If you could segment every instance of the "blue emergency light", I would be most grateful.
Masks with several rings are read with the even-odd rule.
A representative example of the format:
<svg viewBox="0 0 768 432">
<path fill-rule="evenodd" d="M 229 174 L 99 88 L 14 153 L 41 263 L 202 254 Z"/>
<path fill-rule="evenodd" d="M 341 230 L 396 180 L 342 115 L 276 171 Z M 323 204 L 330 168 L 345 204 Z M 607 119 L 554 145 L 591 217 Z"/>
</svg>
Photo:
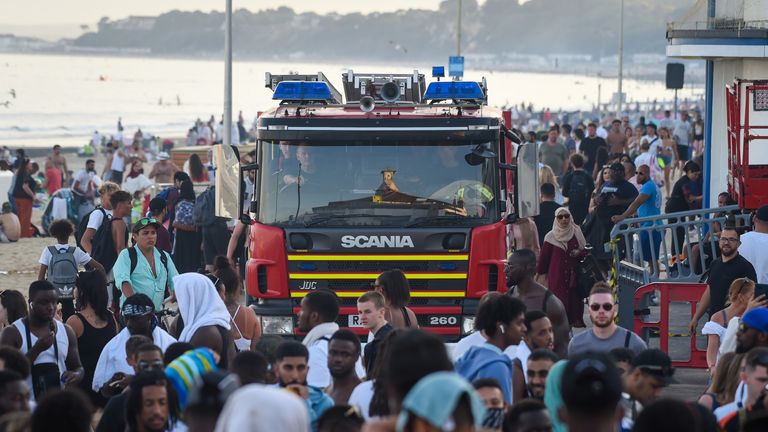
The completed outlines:
<svg viewBox="0 0 768 432">
<path fill-rule="evenodd" d="M 327 83 L 319 81 L 280 81 L 277 85 L 274 91 L 272 99 L 278 100 L 304 101 L 309 100 L 329 100 L 333 99 L 330 88 Z"/>
<path fill-rule="evenodd" d="M 442 82 L 434 82 L 430 83 L 423 98 L 426 100 L 442 100 L 446 99 L 465 100 L 481 100 L 485 98 L 484 93 L 480 86 L 477 82 L 467 81 L 446 81 Z"/>
<path fill-rule="evenodd" d="M 432 69 L 432 77 L 438 78 L 445 77 L 445 67 L 443 66 L 433 66 Z"/>
</svg>

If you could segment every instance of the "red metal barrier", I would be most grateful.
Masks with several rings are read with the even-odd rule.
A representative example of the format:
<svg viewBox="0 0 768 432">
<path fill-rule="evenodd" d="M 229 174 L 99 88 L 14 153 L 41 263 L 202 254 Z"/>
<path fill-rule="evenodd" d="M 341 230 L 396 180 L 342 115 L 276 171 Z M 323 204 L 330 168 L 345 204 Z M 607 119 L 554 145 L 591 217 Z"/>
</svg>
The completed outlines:
<svg viewBox="0 0 768 432">
<path fill-rule="evenodd" d="M 668 353 L 669 341 L 669 334 L 670 302 L 690 302 L 691 316 L 695 313 L 696 307 L 707 285 L 702 283 L 675 283 L 655 282 L 641 287 L 636 290 L 634 297 L 634 310 L 640 309 L 640 302 L 644 296 L 658 290 L 659 298 L 660 320 L 655 322 L 642 321 L 642 316 L 636 314 L 634 318 L 634 331 L 638 334 L 642 334 L 644 329 L 658 329 L 660 340 L 660 350 Z M 690 343 L 690 357 L 688 361 L 677 361 L 673 359 L 672 363 L 674 367 L 695 368 L 707 368 L 706 350 L 699 350 L 696 345 L 696 334 L 689 335 Z"/>
</svg>

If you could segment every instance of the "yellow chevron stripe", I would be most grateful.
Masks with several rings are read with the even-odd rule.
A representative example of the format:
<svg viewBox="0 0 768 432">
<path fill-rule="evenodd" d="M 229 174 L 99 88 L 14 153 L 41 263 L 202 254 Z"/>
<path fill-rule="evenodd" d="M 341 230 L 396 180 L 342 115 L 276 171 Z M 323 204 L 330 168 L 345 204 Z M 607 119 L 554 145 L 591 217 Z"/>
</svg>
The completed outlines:
<svg viewBox="0 0 768 432">
<path fill-rule="evenodd" d="M 381 273 L 289 273 L 289 279 L 329 280 L 331 279 L 352 280 L 362 280 L 366 279 L 375 280 Z M 467 273 L 422 273 L 420 274 L 405 274 L 406 278 L 415 280 L 434 279 L 440 280 L 453 279 L 467 279 Z"/>
<path fill-rule="evenodd" d="M 435 297 L 444 298 L 462 298 L 466 296 L 466 292 L 454 291 L 414 291 L 410 293 L 410 297 L 419 298 Z M 338 297 L 345 298 L 355 298 L 359 297 L 367 291 L 336 291 L 335 293 Z M 291 291 L 290 296 L 293 298 L 302 298 L 309 294 L 313 290 L 305 290 L 303 291 Z"/>
<path fill-rule="evenodd" d="M 288 255 L 288 261 L 442 261 L 468 261 L 468 254 L 445 254 L 423 255 L 319 255 L 315 254 L 313 255 Z"/>
</svg>

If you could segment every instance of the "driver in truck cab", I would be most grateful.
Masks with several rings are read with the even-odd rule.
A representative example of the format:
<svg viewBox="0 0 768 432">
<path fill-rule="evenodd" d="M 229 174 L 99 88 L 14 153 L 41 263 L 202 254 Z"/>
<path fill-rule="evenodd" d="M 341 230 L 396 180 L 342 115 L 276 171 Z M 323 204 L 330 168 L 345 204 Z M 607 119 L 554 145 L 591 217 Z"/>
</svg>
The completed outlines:
<svg viewBox="0 0 768 432">
<path fill-rule="evenodd" d="M 282 170 L 286 173 L 282 178 L 286 186 L 297 183 L 303 186 L 308 181 L 312 178 L 312 174 L 316 174 L 317 170 L 312 152 L 307 145 L 302 143 L 296 147 L 296 160 L 286 159 Z M 281 142 L 281 151 L 283 146 Z M 309 174 L 308 178 L 305 174 Z"/>
</svg>

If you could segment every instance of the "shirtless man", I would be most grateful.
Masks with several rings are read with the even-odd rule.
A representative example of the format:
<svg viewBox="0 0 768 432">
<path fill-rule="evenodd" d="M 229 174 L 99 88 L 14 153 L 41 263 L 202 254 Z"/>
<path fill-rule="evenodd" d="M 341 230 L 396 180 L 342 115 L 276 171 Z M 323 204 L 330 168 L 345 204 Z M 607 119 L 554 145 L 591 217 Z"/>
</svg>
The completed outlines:
<svg viewBox="0 0 768 432">
<path fill-rule="evenodd" d="M 622 131 L 621 126 L 621 120 L 615 119 L 612 123 L 610 131 L 606 140 L 609 146 L 610 151 L 609 156 L 609 160 L 617 159 L 623 154 L 628 153 L 628 140 L 626 136 Z"/>
<path fill-rule="evenodd" d="M 21 232 L 20 222 L 16 214 L 12 212 L 11 204 L 8 201 L 2 204 L 2 214 L 0 214 L 0 243 L 11 242 L 15 242 L 19 240 Z"/>
<path fill-rule="evenodd" d="M 148 177 L 155 180 L 158 183 L 163 184 L 172 182 L 174 174 L 179 171 L 181 171 L 173 162 L 169 161 L 169 156 L 167 152 L 160 152 L 157 157 L 157 161 L 154 165 Z"/>
<path fill-rule="evenodd" d="M 65 181 L 68 177 L 68 171 L 66 159 L 61 153 L 61 146 L 57 144 L 58 145 L 54 145 L 52 154 L 49 158 L 54 164 L 56 168 L 60 170 L 62 174 L 62 180 Z"/>
<path fill-rule="evenodd" d="M 545 287 L 534 281 L 536 261 L 536 257 L 532 250 L 524 249 L 517 249 L 508 259 L 505 269 L 507 285 L 509 289 L 508 294 L 513 297 L 521 299 L 526 305 L 528 311 L 539 310 L 545 313 L 551 322 L 554 332 L 555 344 L 554 351 L 562 358 L 566 358 L 568 345 L 570 339 L 569 334 L 570 328 L 564 307 L 561 301 Z"/>
</svg>

